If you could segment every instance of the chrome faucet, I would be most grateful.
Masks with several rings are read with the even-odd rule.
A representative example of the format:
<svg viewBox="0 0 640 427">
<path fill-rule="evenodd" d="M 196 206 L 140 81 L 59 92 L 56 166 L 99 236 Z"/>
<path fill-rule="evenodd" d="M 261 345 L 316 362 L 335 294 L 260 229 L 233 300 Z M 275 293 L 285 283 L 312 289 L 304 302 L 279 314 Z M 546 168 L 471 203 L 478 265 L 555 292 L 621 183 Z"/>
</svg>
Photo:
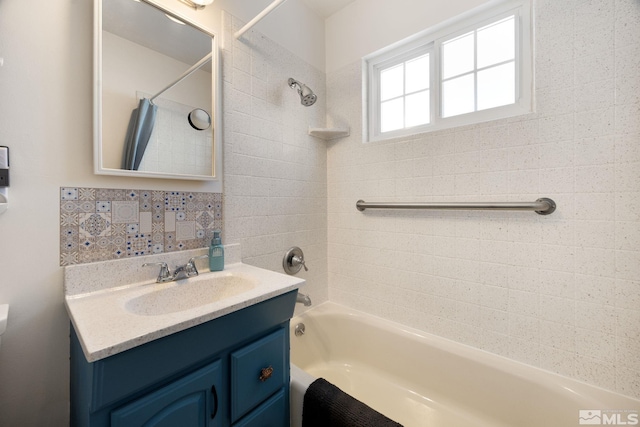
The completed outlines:
<svg viewBox="0 0 640 427">
<path fill-rule="evenodd" d="M 145 263 L 141 266 L 145 267 L 155 265 L 160 265 L 160 271 L 156 280 L 157 283 L 161 283 L 168 282 L 173 280 L 173 276 L 166 262 L 158 262 L 156 263 Z"/>
<path fill-rule="evenodd" d="M 174 271 L 173 276 L 173 280 L 179 280 L 185 278 L 193 277 L 198 275 L 199 273 L 197 269 L 195 264 L 195 260 L 200 259 L 208 258 L 208 255 L 203 255 L 190 258 L 188 262 L 183 266 L 178 266 Z"/>
<path fill-rule="evenodd" d="M 154 265 L 160 265 L 160 271 L 156 281 L 158 283 L 162 283 L 184 279 L 191 277 L 198 276 L 199 273 L 195 264 L 195 260 L 200 259 L 208 258 L 208 255 L 203 255 L 190 258 L 188 262 L 184 265 L 176 267 L 173 273 L 170 270 L 168 266 L 165 262 L 151 263 L 147 263 L 143 264 L 143 267 Z"/>
<path fill-rule="evenodd" d="M 198 274 L 197 270 L 194 274 L 192 271 L 192 266 L 190 266 L 188 262 L 187 264 L 186 264 L 182 266 L 177 266 L 173 273 L 173 278 L 171 279 L 175 281 L 188 278 L 194 276 Z"/>
</svg>

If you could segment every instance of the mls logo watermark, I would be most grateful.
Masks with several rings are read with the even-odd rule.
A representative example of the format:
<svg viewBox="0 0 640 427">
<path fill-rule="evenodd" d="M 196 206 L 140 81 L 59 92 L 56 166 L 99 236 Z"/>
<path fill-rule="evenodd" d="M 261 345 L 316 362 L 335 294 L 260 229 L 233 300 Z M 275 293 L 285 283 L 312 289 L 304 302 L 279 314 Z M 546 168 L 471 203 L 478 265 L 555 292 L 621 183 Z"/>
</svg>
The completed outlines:
<svg viewBox="0 0 640 427">
<path fill-rule="evenodd" d="M 579 410 L 579 425 L 622 425 L 631 426 L 638 425 L 639 421 L 638 415 L 638 411 L 632 410 Z"/>
<path fill-rule="evenodd" d="M 579 410 L 579 425 L 601 425 L 602 417 L 600 410 Z"/>
</svg>

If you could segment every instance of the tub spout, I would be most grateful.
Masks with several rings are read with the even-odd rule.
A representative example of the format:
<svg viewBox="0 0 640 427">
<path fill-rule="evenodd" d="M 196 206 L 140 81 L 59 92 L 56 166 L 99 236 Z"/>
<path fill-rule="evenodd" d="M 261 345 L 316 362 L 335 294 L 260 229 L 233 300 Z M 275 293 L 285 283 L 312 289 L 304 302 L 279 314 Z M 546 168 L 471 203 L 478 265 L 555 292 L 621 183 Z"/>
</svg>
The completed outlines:
<svg viewBox="0 0 640 427">
<path fill-rule="evenodd" d="M 310 297 L 308 295 L 298 292 L 297 296 L 296 303 L 301 303 L 305 306 L 311 306 L 312 304 Z"/>
</svg>

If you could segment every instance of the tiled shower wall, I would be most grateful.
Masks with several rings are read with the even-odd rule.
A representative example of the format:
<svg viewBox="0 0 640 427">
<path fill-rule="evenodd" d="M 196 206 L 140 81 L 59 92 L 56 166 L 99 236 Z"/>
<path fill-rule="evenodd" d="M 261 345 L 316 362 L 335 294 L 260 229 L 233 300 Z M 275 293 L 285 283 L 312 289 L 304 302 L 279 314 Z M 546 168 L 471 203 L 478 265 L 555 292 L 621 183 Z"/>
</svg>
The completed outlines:
<svg viewBox="0 0 640 427">
<path fill-rule="evenodd" d="M 62 187 L 60 191 L 60 266 L 68 265 L 208 247 L 213 236 L 213 230 L 222 229 L 222 194 L 218 193 L 92 188 Z"/>
<path fill-rule="evenodd" d="M 640 3 L 635 0 L 541 0 L 536 2 L 536 114 L 386 142 L 362 143 L 361 66 L 359 61 L 327 76 L 328 110 L 331 121 L 351 124 L 352 136 L 328 144 L 329 299 L 435 334 L 636 397 L 640 397 L 640 72 Z M 359 198 L 368 201 L 533 201 L 540 197 L 554 198 L 559 208 L 550 216 L 513 212 L 356 211 L 355 203 Z"/>
<path fill-rule="evenodd" d="M 307 285 L 301 291 L 310 294 L 314 305 L 327 299 L 327 229 L 326 142 L 308 135 L 308 127 L 323 127 L 325 120 L 325 74 L 254 30 L 249 31 L 238 41 L 232 35 L 245 24 L 227 13 L 223 13 L 224 30 L 222 44 L 224 126 L 224 192 L 225 196 L 224 225 L 228 243 L 241 243 L 243 262 L 283 273 L 282 258 L 289 247 L 298 246 L 304 251 L 308 272 L 302 271 L 297 275 L 306 279 Z M 302 106 L 297 92 L 288 87 L 287 81 L 290 76 L 312 87 L 319 99 L 311 108 Z"/>
</svg>

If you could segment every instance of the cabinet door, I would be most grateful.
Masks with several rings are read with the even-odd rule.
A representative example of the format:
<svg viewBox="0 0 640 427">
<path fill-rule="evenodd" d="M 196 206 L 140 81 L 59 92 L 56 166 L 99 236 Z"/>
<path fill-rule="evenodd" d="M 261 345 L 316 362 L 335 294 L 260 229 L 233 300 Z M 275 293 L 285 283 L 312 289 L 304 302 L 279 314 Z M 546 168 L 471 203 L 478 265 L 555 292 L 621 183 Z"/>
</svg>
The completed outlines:
<svg viewBox="0 0 640 427">
<path fill-rule="evenodd" d="M 247 416 L 233 426 L 236 427 L 284 427 L 289 426 L 289 413 L 287 412 L 286 401 L 286 396 L 284 390 L 281 390 L 256 409 L 248 414 Z"/>
<path fill-rule="evenodd" d="M 221 379 L 221 364 L 218 360 L 186 376 L 151 393 L 115 410 L 111 414 L 111 427 L 132 427 L 136 426 L 155 427 L 210 427 L 219 426 L 221 415 L 219 410 L 218 393 L 224 392 Z"/>
<path fill-rule="evenodd" d="M 285 334 L 289 330 L 280 329 L 236 351 L 231 354 L 231 418 L 234 423 L 289 382 L 289 365 L 286 355 L 288 351 L 287 342 Z"/>
</svg>

